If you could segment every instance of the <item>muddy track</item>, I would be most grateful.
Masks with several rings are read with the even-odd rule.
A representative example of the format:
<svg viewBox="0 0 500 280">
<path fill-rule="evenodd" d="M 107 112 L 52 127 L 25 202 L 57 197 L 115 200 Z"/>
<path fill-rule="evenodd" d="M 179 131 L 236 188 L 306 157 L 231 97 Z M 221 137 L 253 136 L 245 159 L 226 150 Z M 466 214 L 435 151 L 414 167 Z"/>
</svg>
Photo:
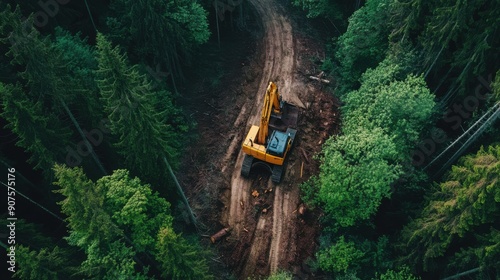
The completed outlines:
<svg viewBox="0 0 500 280">
<path fill-rule="evenodd" d="M 231 172 L 231 183 L 230 205 L 226 223 L 232 228 L 232 234 L 237 239 L 249 238 L 249 252 L 245 260 L 242 260 L 240 267 L 240 277 L 244 278 L 255 273 L 257 269 L 271 273 L 276 272 L 282 264 L 293 258 L 295 243 L 296 227 L 293 226 L 297 217 L 294 213 L 299 203 L 299 191 L 297 186 L 286 187 L 292 185 L 286 180 L 281 184 L 276 186 L 266 177 L 267 182 L 262 182 L 263 188 L 273 189 L 274 198 L 269 213 L 265 215 L 259 215 L 257 222 L 252 223 L 247 220 L 254 210 L 255 200 L 251 195 L 253 181 L 239 176 L 244 154 L 239 150 L 236 161 L 235 166 L 224 166 L 222 172 Z M 293 89 L 298 82 L 294 78 L 296 59 L 294 50 L 295 46 L 291 23 L 285 15 L 284 9 L 274 0 L 248 0 L 255 8 L 262 23 L 264 34 L 262 45 L 264 55 L 259 86 L 255 89 L 253 98 L 248 100 L 243 106 L 235 122 L 233 127 L 248 127 L 259 122 L 262 99 L 269 81 L 274 81 L 278 86 L 283 99 L 300 107 L 304 107 L 298 95 L 298 91 Z M 241 137 L 234 137 L 224 158 L 224 162 L 229 161 L 236 151 L 240 149 Z M 284 176 L 289 176 L 288 171 Z"/>
</svg>

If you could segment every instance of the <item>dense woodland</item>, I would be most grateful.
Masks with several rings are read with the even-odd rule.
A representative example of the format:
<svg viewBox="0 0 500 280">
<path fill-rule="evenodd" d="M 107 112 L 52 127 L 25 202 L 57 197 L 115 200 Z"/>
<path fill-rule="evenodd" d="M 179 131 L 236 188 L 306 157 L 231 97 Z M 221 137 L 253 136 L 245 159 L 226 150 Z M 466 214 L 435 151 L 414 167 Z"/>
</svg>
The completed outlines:
<svg viewBox="0 0 500 280">
<path fill-rule="evenodd" d="M 334 28 L 323 68 L 337 79 L 335 94 L 342 100 L 342 133 L 329 139 L 318 158 L 321 162 L 321 172 L 303 186 L 304 199 L 325 212 L 321 246 L 316 262 L 318 269 L 332 273 L 339 279 L 370 279 L 377 276 L 383 279 L 412 279 L 419 276 L 425 279 L 444 278 L 462 273 L 471 279 L 498 279 L 500 271 L 499 206 L 500 201 L 498 127 L 500 93 L 499 58 L 499 1 L 470 1 L 368 0 L 351 15 L 353 1 L 309 1 L 295 0 L 294 4 L 306 11 L 308 17 L 330 23 Z"/>
<path fill-rule="evenodd" d="M 216 41 L 216 28 L 211 1 L 140 1 L 122 0 L 100 1 L 73 1 L 58 8 L 47 20 L 35 13 L 41 9 L 35 1 L 0 1 L 0 40 L 1 162 L 4 169 L 16 167 L 18 198 L 25 192 L 31 219 L 17 221 L 17 230 L 21 243 L 16 252 L 19 269 L 13 276 L 22 279 L 217 279 L 210 256 L 214 253 L 200 245 L 193 225 L 186 227 L 183 219 L 175 215 L 186 201 L 175 178 L 185 147 L 196 143 L 193 133 L 196 123 L 177 101 L 184 95 L 179 86 L 186 82 L 185 72 L 202 57 L 204 48 Z M 500 2 L 496 0 L 453 1 L 389 0 L 348 1 L 344 0 L 289 0 L 280 2 L 317 32 L 327 51 L 325 56 L 314 58 L 321 61 L 321 68 L 334 83 L 328 90 L 341 100 L 341 134 L 331 136 L 315 159 L 320 162 L 320 172 L 300 186 L 307 206 L 323 213 L 320 246 L 315 257 L 306 261 L 316 276 L 331 279 L 437 279 L 462 274 L 471 279 L 498 279 L 500 275 L 500 123 L 495 122 L 500 114 Z M 283 272 L 268 279 L 292 279 L 291 273 Z M 52 218 L 41 223 L 37 211 Z"/>
</svg>

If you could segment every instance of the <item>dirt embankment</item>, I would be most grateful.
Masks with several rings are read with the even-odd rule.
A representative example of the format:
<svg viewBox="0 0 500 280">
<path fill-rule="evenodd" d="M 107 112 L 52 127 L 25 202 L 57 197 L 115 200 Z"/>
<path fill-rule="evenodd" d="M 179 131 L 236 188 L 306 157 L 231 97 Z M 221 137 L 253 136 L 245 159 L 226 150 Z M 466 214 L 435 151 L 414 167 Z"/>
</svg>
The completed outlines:
<svg viewBox="0 0 500 280">
<path fill-rule="evenodd" d="M 210 151 L 209 160 L 202 163 L 193 159 L 196 170 L 191 178 L 186 178 L 193 187 L 188 192 L 196 213 L 205 212 L 204 216 L 212 223 L 215 216 L 219 221 L 209 229 L 213 232 L 223 227 L 231 227 L 230 235 L 217 244 L 223 261 L 241 280 L 253 275 L 268 275 L 280 269 L 288 270 L 302 278 L 307 278 L 310 273 L 303 261 L 313 256 L 316 245 L 316 239 L 319 228 L 318 214 L 311 210 L 300 216 L 298 209 L 301 204 L 299 184 L 317 172 L 318 164 L 311 157 L 320 151 L 320 146 L 338 127 L 337 102 L 318 82 L 309 80 L 306 76 L 318 74 L 317 66 L 312 61 L 322 50 L 321 45 L 293 30 L 293 25 L 284 8 L 275 0 L 248 0 L 255 9 L 257 18 L 262 21 L 263 35 L 257 42 L 257 53 L 247 64 L 243 63 L 242 76 L 239 80 L 232 81 L 231 86 L 224 90 L 230 94 L 239 93 L 237 99 L 218 108 L 211 118 L 219 121 L 209 124 L 210 128 L 203 128 L 203 121 L 199 122 L 202 136 L 199 146 L 207 145 L 206 151 L 194 148 L 190 153 L 193 158 Z M 256 171 L 247 179 L 240 176 L 242 161 L 241 142 L 250 126 L 259 122 L 263 96 L 270 80 L 277 84 L 283 99 L 300 107 L 299 132 L 297 142 L 289 157 L 284 180 L 278 186 L 272 183 L 268 173 Z M 200 198 L 202 193 L 219 196 L 218 202 L 207 207 Z M 206 215 L 207 211 L 219 211 L 220 215 Z M 214 143 L 215 139 L 226 139 Z"/>
</svg>

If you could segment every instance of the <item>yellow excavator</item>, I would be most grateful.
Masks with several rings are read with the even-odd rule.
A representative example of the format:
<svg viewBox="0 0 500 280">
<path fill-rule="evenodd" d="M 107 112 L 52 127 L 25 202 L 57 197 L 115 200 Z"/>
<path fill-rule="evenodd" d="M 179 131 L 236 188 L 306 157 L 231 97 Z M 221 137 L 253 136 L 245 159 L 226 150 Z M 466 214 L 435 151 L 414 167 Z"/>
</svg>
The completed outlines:
<svg viewBox="0 0 500 280">
<path fill-rule="evenodd" d="M 275 83 L 270 82 L 265 93 L 260 123 L 260 126 L 252 125 L 242 144 L 242 149 L 245 155 L 241 171 L 241 176 L 248 177 L 253 166 L 262 166 L 271 172 L 271 178 L 274 183 L 278 183 L 281 181 L 287 156 L 291 149 L 294 142 L 297 131 L 298 107 L 281 100 L 282 98 Z"/>
</svg>

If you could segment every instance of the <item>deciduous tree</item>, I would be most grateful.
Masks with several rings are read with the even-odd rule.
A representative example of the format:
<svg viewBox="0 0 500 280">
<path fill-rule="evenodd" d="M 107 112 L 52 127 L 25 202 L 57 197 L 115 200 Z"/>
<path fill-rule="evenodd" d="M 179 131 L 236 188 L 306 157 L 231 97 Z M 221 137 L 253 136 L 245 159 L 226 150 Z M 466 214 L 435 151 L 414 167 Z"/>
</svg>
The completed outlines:
<svg viewBox="0 0 500 280">
<path fill-rule="evenodd" d="M 349 19 L 349 24 L 346 32 L 339 37 L 335 53 L 335 58 L 339 65 L 337 72 L 340 78 L 339 85 L 340 94 L 344 94 L 349 91 L 359 87 L 359 79 L 366 69 L 376 67 L 378 63 L 382 61 L 386 55 L 388 44 L 388 32 L 387 20 L 389 8 L 389 0 L 369 0 L 364 6 L 355 12 Z"/>
<path fill-rule="evenodd" d="M 369 218 L 376 212 L 382 198 L 390 196 L 390 184 L 400 176 L 401 168 L 394 162 L 398 155 L 396 146 L 389 136 L 379 128 L 368 129 L 360 128 L 345 135 L 329 139 L 324 145 L 321 161 L 319 180 L 319 189 L 317 197 L 328 217 L 333 220 L 336 226 L 347 227 Z"/>
</svg>

